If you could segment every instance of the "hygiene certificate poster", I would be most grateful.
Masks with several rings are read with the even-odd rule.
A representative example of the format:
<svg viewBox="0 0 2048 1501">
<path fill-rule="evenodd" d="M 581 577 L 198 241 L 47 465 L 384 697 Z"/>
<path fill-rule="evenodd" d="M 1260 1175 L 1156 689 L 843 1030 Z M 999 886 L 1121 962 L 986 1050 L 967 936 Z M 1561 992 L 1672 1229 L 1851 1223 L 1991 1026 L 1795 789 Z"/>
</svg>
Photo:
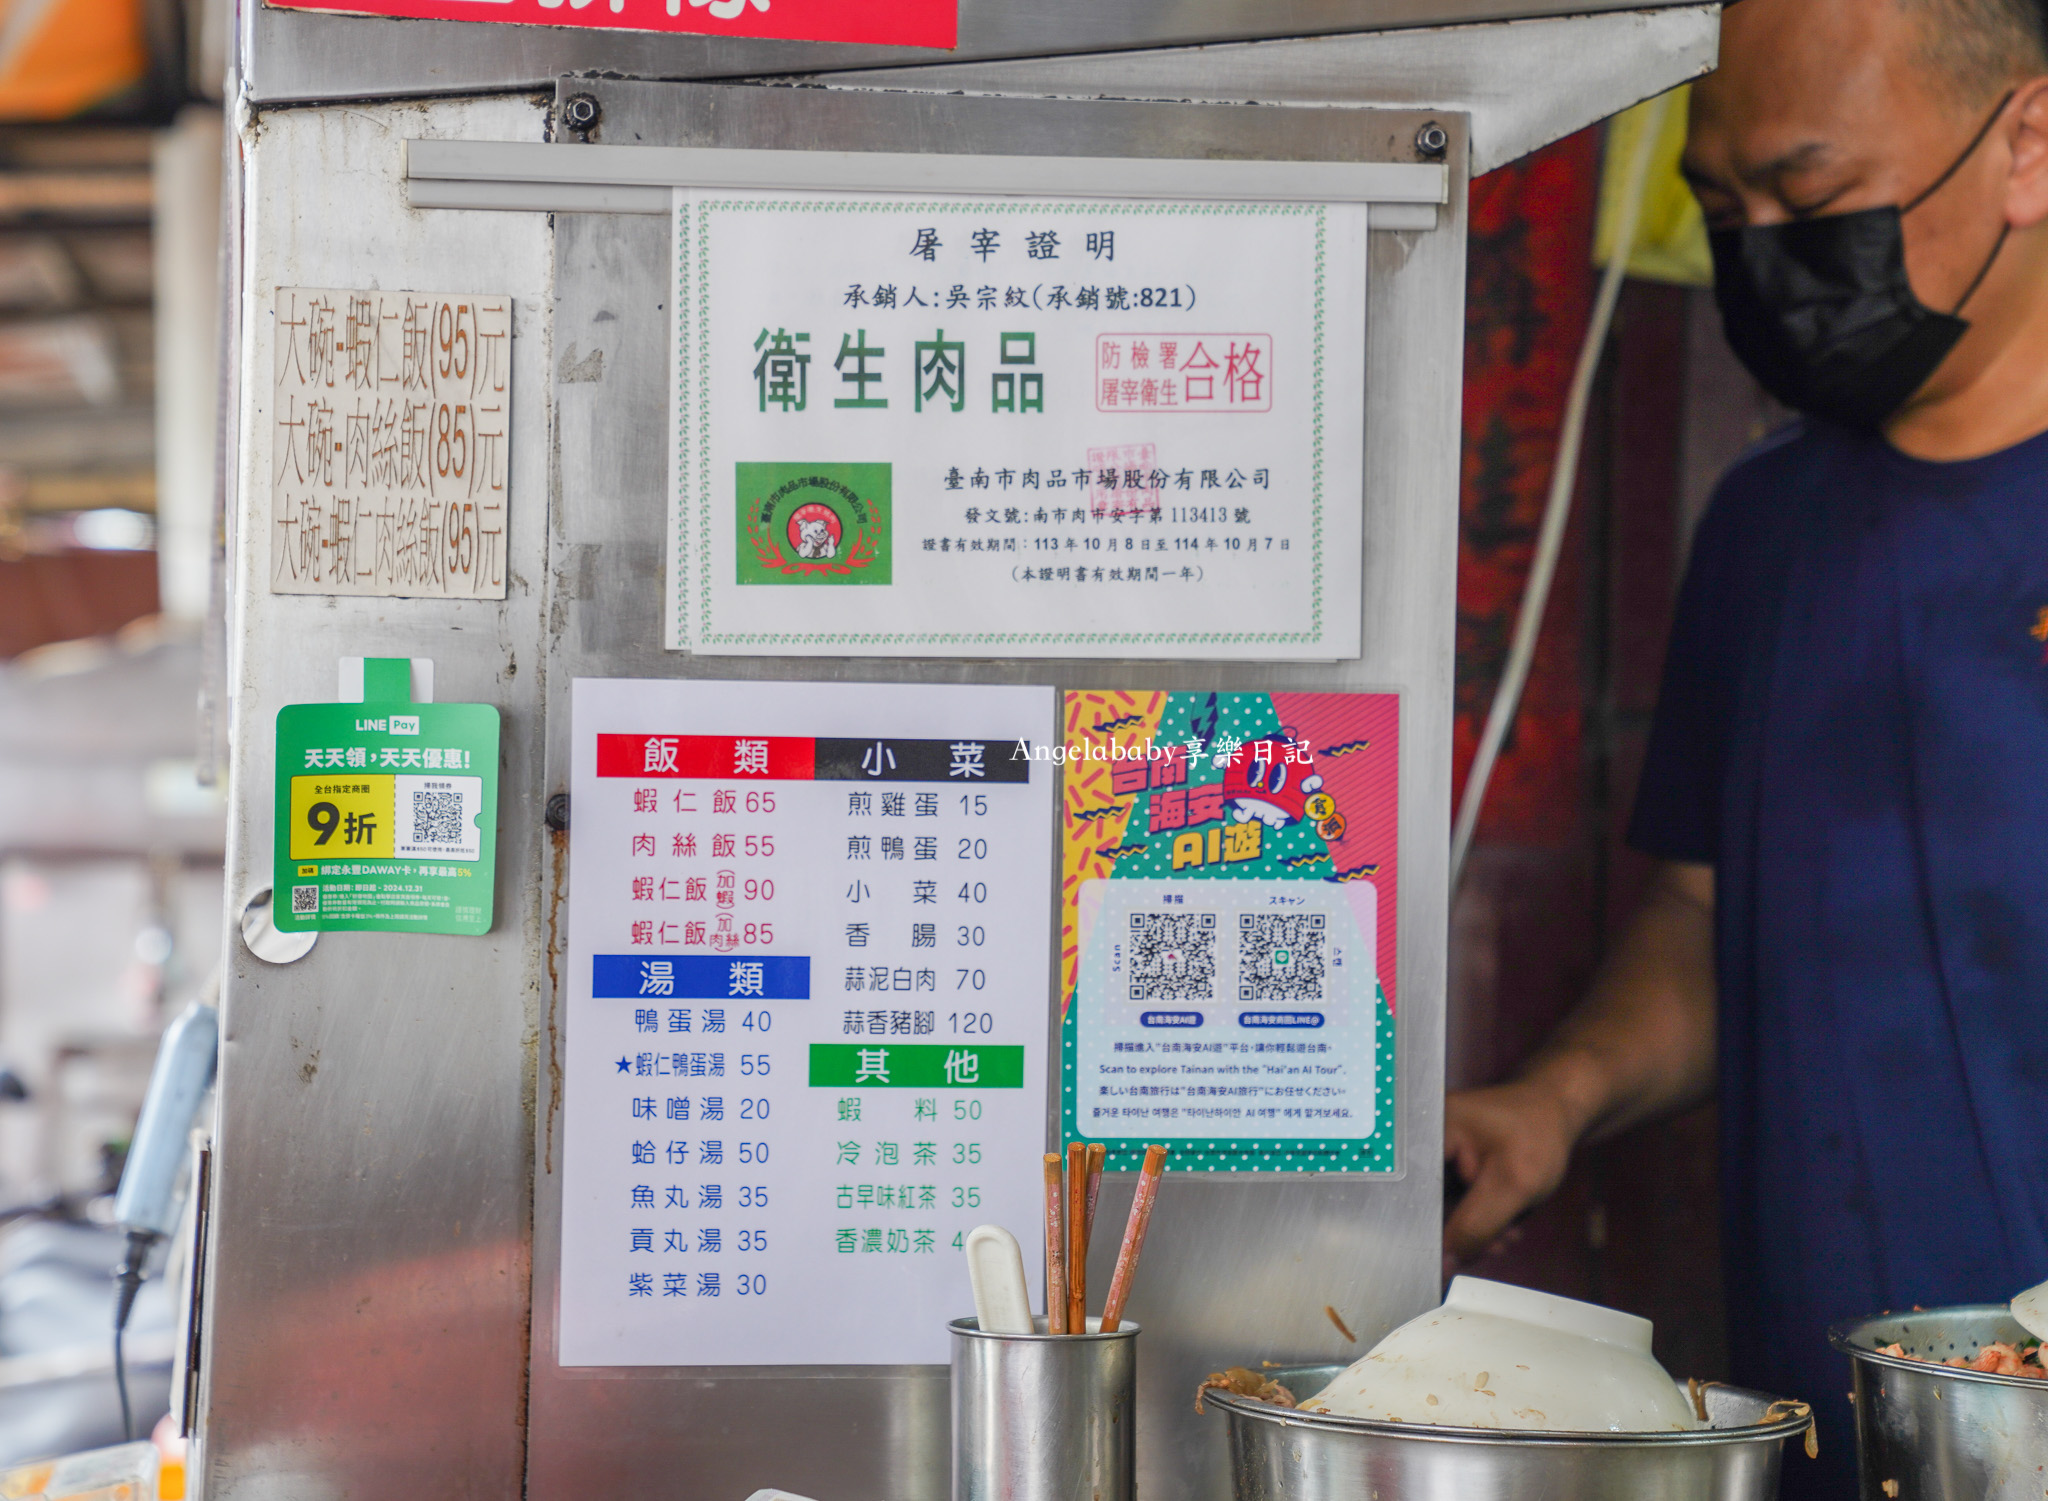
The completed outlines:
<svg viewBox="0 0 2048 1501">
<path fill-rule="evenodd" d="M 973 1226 L 996 1222 L 1030 1242 L 1040 1211 L 1051 934 L 1052 690 L 1015 687 L 581 680 L 574 685 L 569 945 L 561 999 L 565 1021 L 560 1358 L 565 1366 L 889 1365 L 947 1360 L 946 1322 L 973 1311 L 962 1242 Z"/>
<path fill-rule="evenodd" d="M 1169 1143 L 1176 1172 L 1394 1172 L 1399 699 L 1393 694 L 1077 691 L 1064 697 L 1062 1122 L 1064 1139 L 1105 1143 L 1110 1170 L 1136 1169 L 1148 1142 Z"/>
<path fill-rule="evenodd" d="M 1356 657 L 1359 649 L 1367 216 L 1364 205 L 966 198 L 679 191 L 676 197 L 668 646 L 704 654 L 1314 660 Z"/>
</svg>

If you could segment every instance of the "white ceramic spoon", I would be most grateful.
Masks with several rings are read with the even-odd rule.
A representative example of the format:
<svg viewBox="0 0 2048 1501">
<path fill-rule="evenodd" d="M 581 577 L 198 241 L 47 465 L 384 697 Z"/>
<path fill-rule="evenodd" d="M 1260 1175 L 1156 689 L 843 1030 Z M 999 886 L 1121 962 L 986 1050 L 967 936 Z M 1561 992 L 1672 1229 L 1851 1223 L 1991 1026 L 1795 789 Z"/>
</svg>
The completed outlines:
<svg viewBox="0 0 2048 1501">
<path fill-rule="evenodd" d="M 983 1225 L 969 1232 L 964 1243 L 979 1328 L 988 1333 L 1026 1336 L 1034 1331 L 1020 1244 L 1011 1233 L 999 1226 Z"/>
<path fill-rule="evenodd" d="M 2048 1282 L 2026 1290 L 2012 1299 L 2010 1307 L 2015 1319 L 2038 1338 L 2048 1341 Z"/>
</svg>

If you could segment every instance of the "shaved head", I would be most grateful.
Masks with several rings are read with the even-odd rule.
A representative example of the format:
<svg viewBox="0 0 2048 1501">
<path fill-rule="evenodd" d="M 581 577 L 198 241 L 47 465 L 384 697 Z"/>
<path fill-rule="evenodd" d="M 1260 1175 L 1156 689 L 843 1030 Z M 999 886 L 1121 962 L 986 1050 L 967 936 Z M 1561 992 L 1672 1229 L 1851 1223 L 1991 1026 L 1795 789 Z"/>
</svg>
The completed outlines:
<svg viewBox="0 0 2048 1501">
<path fill-rule="evenodd" d="M 2048 429 L 2048 0 L 1742 0 L 1724 11 L 1719 68 L 1693 85 L 1684 169 L 1713 231 L 1751 231 L 1884 209 L 1896 212 L 1902 273 L 1923 306 L 1949 314 L 1968 307 L 1959 341 L 1886 428 L 1894 443 L 1925 458 L 1974 456 Z M 2039 407 L 2012 402 L 2010 391 L 2040 391 Z"/>
<path fill-rule="evenodd" d="M 1714 227 L 1844 211 L 1879 204 L 1903 205 L 1941 178 L 2001 97 L 2048 72 L 2048 0 L 1742 0 L 1724 13 L 1720 67 L 1693 86 L 1686 170 Z"/>
<path fill-rule="evenodd" d="M 2048 0 L 1897 0 L 1919 24 L 1922 59 L 1941 76 L 1944 92 L 1970 108 L 1985 104 L 2025 79 L 2048 73 Z"/>
</svg>

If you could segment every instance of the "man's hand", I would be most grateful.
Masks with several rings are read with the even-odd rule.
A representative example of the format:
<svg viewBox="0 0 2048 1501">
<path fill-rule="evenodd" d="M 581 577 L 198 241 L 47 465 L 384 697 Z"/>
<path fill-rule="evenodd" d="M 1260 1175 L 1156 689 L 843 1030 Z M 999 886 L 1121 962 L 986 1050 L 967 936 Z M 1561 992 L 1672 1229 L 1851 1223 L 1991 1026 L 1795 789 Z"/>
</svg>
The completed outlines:
<svg viewBox="0 0 2048 1501">
<path fill-rule="evenodd" d="M 1659 868 L 1644 906 L 1611 953 L 1585 999 L 1513 1082 L 1447 1096 L 1444 1153 L 1470 1187 L 1444 1227 L 1446 1261 L 1466 1261 L 1485 1251 L 1521 1214 L 1556 1191 L 1578 1142 L 1603 1139 L 1656 1116 L 1680 1110 L 1708 1096 L 1715 1070 L 1712 867 L 1668 862 Z"/>
<path fill-rule="evenodd" d="M 1554 1093 L 1538 1084 L 1519 1080 L 1507 1084 L 1453 1094 L 1446 1101 L 1445 1156 L 1469 1187 L 1444 1227 L 1444 1243 L 1448 1264 L 1454 1267 L 1479 1257 L 1527 1210 L 1551 1195 L 1563 1180 L 1578 1132 Z"/>
</svg>

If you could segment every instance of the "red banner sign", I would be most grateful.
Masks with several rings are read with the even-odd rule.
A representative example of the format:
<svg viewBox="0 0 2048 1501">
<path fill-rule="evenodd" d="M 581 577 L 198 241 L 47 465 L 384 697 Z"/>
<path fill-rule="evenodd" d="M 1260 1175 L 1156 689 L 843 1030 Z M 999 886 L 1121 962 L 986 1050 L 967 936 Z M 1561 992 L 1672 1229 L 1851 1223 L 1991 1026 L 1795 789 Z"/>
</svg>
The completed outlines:
<svg viewBox="0 0 2048 1501">
<path fill-rule="evenodd" d="M 956 44 L 958 0 L 268 0 L 288 8 L 401 17 L 681 33 L 705 35 L 950 49 Z"/>
<path fill-rule="evenodd" d="M 752 776 L 781 780 L 811 780 L 814 767 L 814 743 L 810 738 L 613 734 L 597 736 L 597 776 L 604 777 L 709 779 Z"/>
</svg>

